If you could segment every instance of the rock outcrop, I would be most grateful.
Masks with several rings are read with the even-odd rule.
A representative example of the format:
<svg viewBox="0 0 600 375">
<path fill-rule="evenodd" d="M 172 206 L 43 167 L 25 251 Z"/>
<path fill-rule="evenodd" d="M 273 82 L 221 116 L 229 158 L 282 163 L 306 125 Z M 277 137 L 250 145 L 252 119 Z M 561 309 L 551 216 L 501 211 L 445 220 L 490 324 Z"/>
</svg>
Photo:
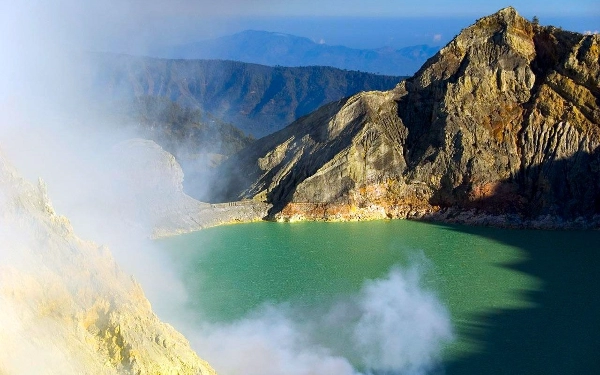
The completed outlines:
<svg viewBox="0 0 600 375">
<path fill-rule="evenodd" d="M 0 154 L 0 348 L 0 374 L 214 374 L 213 370 L 192 351 L 186 339 L 172 327 L 161 322 L 153 312 L 139 285 L 119 269 L 107 248 L 79 239 L 74 233 L 68 220 L 55 213 L 48 199 L 44 183 L 40 180 L 37 186 L 24 181 Z"/>
<path fill-rule="evenodd" d="M 221 182 L 224 199 L 255 197 L 275 204 L 270 216 L 282 219 L 354 219 L 396 217 L 425 217 L 452 220 L 453 212 L 473 212 L 473 217 L 485 215 L 512 215 L 520 222 L 549 217 L 597 224 L 600 211 L 600 82 L 600 36 L 579 34 L 534 24 L 521 17 L 513 8 L 506 8 L 493 15 L 481 19 L 463 31 L 419 70 L 416 75 L 387 92 L 366 92 L 328 105 L 248 147 L 223 165 L 221 170 L 232 177 Z"/>
</svg>

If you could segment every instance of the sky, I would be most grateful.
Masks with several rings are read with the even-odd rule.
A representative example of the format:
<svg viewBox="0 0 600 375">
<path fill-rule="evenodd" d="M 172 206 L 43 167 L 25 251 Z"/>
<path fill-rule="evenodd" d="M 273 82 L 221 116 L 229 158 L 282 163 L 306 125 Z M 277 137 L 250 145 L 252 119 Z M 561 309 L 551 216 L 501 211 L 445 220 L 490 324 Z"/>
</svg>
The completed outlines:
<svg viewBox="0 0 600 375">
<path fill-rule="evenodd" d="M 567 2 L 558 0 L 514 0 L 510 2 L 502 0 L 473 1 L 465 0 L 425 0 L 417 1 L 395 0 L 299 0 L 284 1 L 278 0 L 222 0 L 217 2 L 202 0 L 174 0 L 167 2 L 159 0 L 150 0 L 146 1 L 135 0 L 119 2 L 116 11 L 126 10 L 136 13 L 200 17 L 208 15 L 233 17 L 238 16 L 369 16 L 378 17 L 401 16 L 475 16 L 492 13 L 499 9 L 511 5 L 523 13 L 533 13 L 544 16 L 551 15 L 586 15 L 591 13 L 600 14 L 599 6 L 597 1 L 591 0 L 583 0 Z"/>
<path fill-rule="evenodd" d="M 406 1 L 402 0 L 230 0 L 211 1 L 205 0 L 138 0 L 118 1 L 114 0 L 79 2 L 68 0 L 31 0 L 31 7 L 43 9 L 32 13 L 45 15 L 33 21 L 37 24 L 47 22 L 64 33 L 69 43 L 83 45 L 86 49 L 139 54 L 157 47 L 184 44 L 231 34 L 249 29 L 281 32 L 307 37 L 315 41 L 333 45 L 344 45 L 355 48 L 400 47 L 419 44 L 444 45 L 456 34 L 479 18 L 493 13 L 506 6 L 514 6 L 520 14 L 527 18 L 538 16 L 542 24 L 550 24 L 579 32 L 600 30 L 600 3 L 596 0 L 563 1 L 551 0 L 478 1 L 456 0 L 451 1 L 437 0 Z"/>
</svg>

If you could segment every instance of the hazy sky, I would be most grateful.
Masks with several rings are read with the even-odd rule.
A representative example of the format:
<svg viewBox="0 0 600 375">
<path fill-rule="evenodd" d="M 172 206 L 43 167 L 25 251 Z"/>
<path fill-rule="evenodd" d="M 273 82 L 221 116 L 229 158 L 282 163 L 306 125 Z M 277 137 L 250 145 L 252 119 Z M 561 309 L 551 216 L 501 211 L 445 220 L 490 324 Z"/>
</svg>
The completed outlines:
<svg viewBox="0 0 600 375">
<path fill-rule="evenodd" d="M 87 49 L 139 53 L 163 45 L 183 44 L 233 33 L 248 29 L 282 32 L 308 37 L 316 41 L 334 45 L 339 44 L 357 48 L 399 47 L 418 44 L 443 45 L 462 29 L 480 18 L 512 4 L 527 19 L 537 14 L 543 24 L 551 24 L 579 32 L 600 30 L 600 2 L 593 0 L 568 1 L 560 0 L 471 1 L 461 0 L 446 1 L 440 0 L 294 0 L 290 1 L 272 0 L 123 0 L 88 1 L 62 0 L 25 0 L 29 7 L 23 6 L 23 2 L 0 5 L 10 12 L 18 5 L 20 13 L 16 18 L 29 14 L 36 15 L 29 21 L 36 30 L 44 34 L 46 29 L 63 34 L 66 44 L 82 45 Z"/>
<path fill-rule="evenodd" d="M 600 2 L 593 0 L 568 1 L 560 0 L 517 0 L 510 2 L 505 1 L 431 0 L 410 1 L 398 0 L 305 0 L 301 1 L 261 0 L 231 0 L 209 1 L 204 0 L 146 1 L 136 1 L 98 4 L 86 23 L 97 27 L 98 21 L 106 17 L 112 26 L 108 31 L 102 23 L 99 32 L 107 37 L 100 44 L 110 40 L 106 48 L 120 44 L 126 49 L 148 43 L 159 44 L 188 43 L 202 39 L 229 34 L 247 29 L 256 29 L 289 33 L 307 37 L 330 44 L 341 44 L 361 48 L 375 48 L 390 45 L 397 47 L 418 44 L 441 45 L 450 40 L 454 35 L 477 19 L 510 5 L 514 6 L 523 16 L 530 18 L 537 14 L 543 24 L 552 24 L 576 31 L 593 31 L 600 28 Z"/>
<path fill-rule="evenodd" d="M 511 5 L 524 14 L 555 15 L 587 15 L 591 13 L 600 14 L 599 3 L 594 0 L 567 1 L 561 0 L 515 0 L 511 2 L 500 0 L 474 1 L 462 0 L 422 0 L 418 1 L 392 0 L 296 0 L 289 1 L 275 0 L 223 0 L 217 1 L 195 0 L 178 0 L 168 1 L 150 0 L 148 1 L 131 1 L 131 10 L 135 12 L 144 12 L 185 16 L 195 15 L 200 16 L 209 14 L 216 15 L 238 16 L 243 15 L 312 16 L 417 16 L 474 16 L 491 13 L 501 8 Z"/>
</svg>

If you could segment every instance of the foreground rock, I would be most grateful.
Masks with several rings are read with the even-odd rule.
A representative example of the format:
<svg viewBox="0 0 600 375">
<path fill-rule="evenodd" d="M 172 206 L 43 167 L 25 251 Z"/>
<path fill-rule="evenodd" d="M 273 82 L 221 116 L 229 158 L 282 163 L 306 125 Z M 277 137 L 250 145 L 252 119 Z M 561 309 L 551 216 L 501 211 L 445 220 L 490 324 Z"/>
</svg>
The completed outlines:
<svg viewBox="0 0 600 375">
<path fill-rule="evenodd" d="M 518 15 L 513 8 L 507 8 L 481 19 L 465 30 L 423 66 L 415 76 L 401 83 L 392 91 L 362 93 L 324 107 L 276 133 L 257 141 L 222 165 L 222 174 L 231 176 L 217 185 L 223 193 L 218 199 L 257 198 L 274 204 L 270 217 L 280 220 L 306 219 L 341 220 L 406 217 L 452 221 L 453 212 L 465 212 L 465 222 L 483 222 L 500 225 L 510 218 L 517 218 L 509 226 L 566 226 L 578 223 L 597 225 L 600 212 L 600 71 L 600 36 L 579 34 L 533 24 Z"/>
<path fill-rule="evenodd" d="M 159 321 L 139 285 L 120 270 L 114 261 L 109 250 L 90 242 L 83 241 L 76 236 L 66 218 L 56 215 L 48 199 L 43 181 L 35 187 L 23 180 L 0 154 L 0 284 L 0 347 L 5 348 L 0 353 L 0 373 L 7 374 L 214 374 L 213 370 L 192 351 L 187 340 L 172 327 Z"/>
</svg>

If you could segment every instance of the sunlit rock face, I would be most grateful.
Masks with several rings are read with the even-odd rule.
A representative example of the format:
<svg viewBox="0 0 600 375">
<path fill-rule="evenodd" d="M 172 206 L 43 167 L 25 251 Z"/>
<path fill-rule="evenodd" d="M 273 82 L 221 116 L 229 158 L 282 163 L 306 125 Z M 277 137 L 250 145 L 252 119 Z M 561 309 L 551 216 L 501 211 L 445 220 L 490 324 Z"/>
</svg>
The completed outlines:
<svg viewBox="0 0 600 375">
<path fill-rule="evenodd" d="M 514 215 L 518 221 L 550 217 L 597 224 L 600 211 L 600 158 L 598 150 L 600 143 L 600 76 L 599 72 L 600 40 L 599 35 L 583 35 L 532 23 L 523 18 L 512 8 L 505 8 L 465 29 L 409 79 L 388 92 L 366 92 L 326 106 L 294 123 L 285 129 L 258 141 L 225 163 L 221 170 L 230 177 L 219 182 L 224 194 L 221 198 L 255 197 L 273 203 L 272 216 L 281 219 L 355 219 L 397 217 L 437 217 L 450 220 L 446 210 L 470 211 L 480 218 L 486 215 Z M 491 219 L 483 223 L 502 224 Z"/>
<path fill-rule="evenodd" d="M 74 233 L 68 220 L 56 214 L 47 196 L 44 183 L 40 180 L 37 185 L 32 185 L 21 178 L 0 154 L 0 312 L 0 348 L 0 374 L 214 374 L 213 370 L 192 351 L 187 340 L 170 326 L 159 321 L 139 285 L 129 276 L 119 269 L 107 248 L 79 239 Z"/>
</svg>

